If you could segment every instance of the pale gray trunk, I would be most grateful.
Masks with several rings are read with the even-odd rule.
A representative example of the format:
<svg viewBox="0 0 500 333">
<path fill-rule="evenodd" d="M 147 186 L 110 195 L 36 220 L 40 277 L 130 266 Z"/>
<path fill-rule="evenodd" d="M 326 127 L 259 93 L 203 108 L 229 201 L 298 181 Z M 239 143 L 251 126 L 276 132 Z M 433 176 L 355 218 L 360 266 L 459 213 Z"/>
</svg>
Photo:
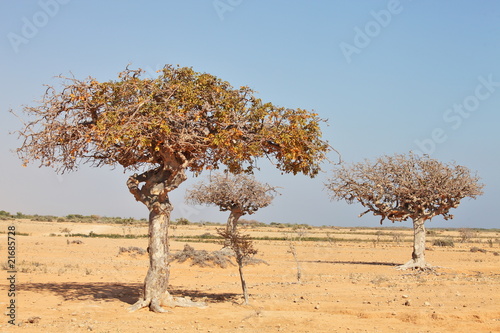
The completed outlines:
<svg viewBox="0 0 500 333">
<path fill-rule="evenodd" d="M 233 233 L 236 231 L 237 225 L 239 219 L 243 214 L 244 213 L 240 210 L 242 209 L 234 208 L 236 209 L 232 209 L 229 217 L 227 223 L 226 227 L 226 231 L 229 233 Z"/>
<path fill-rule="evenodd" d="M 417 268 L 425 268 L 430 266 L 425 259 L 425 242 L 426 232 L 424 223 L 426 219 L 420 218 L 416 218 L 413 220 L 414 236 L 414 241 L 413 246 L 412 259 L 403 265 L 398 267 L 400 269 Z"/>
<path fill-rule="evenodd" d="M 229 236 L 229 234 L 234 234 L 236 231 L 238 221 L 241 216 L 243 216 L 243 212 L 239 208 L 235 208 L 231 210 L 226 226 L 226 232 Z M 229 248 L 231 245 L 229 238 L 224 241 L 224 248 Z"/>
<path fill-rule="evenodd" d="M 239 268 L 239 271 L 242 289 L 244 297 L 244 304 L 248 304 L 249 302 L 248 290 L 247 287 L 246 282 L 243 271 L 243 258 L 239 258 L 241 259 L 237 260 Z"/>
<path fill-rule="evenodd" d="M 161 209 L 151 209 L 149 217 L 148 249 L 149 257 L 149 268 L 145 278 L 141 297 L 138 302 L 133 305 L 130 309 L 132 311 L 148 306 L 153 312 L 167 312 L 162 308 L 162 304 L 168 304 L 172 298 L 167 290 L 169 277 L 169 264 L 168 257 L 169 253 L 168 230 L 170 218 L 170 213 L 172 209 L 167 196 L 167 202 L 157 206 L 161 206 Z"/>
<path fill-rule="evenodd" d="M 166 312 L 161 305 L 174 306 L 202 306 L 205 304 L 191 302 L 191 301 L 179 298 L 173 298 L 168 291 L 169 269 L 169 248 L 168 231 L 170 220 L 170 214 L 173 208 L 168 197 L 168 193 L 175 188 L 186 179 L 186 177 L 183 170 L 176 170 L 159 168 L 144 173 L 140 175 L 134 175 L 129 178 L 127 185 L 137 201 L 144 203 L 148 208 L 150 212 L 149 217 L 149 237 L 148 241 L 149 263 L 149 268 L 145 279 L 141 297 L 136 303 L 129 308 L 130 312 L 149 306 L 150 310 L 157 312 Z M 142 187 L 138 185 L 145 183 Z"/>
<path fill-rule="evenodd" d="M 169 277 L 169 267 L 168 256 L 169 252 L 168 235 L 168 229 L 170 217 L 170 212 L 165 214 L 150 212 L 149 237 L 148 247 L 149 253 L 149 268 L 144 283 L 143 296 L 145 302 L 150 303 L 151 310 L 157 312 L 165 312 L 161 307 L 164 299 L 168 298 L 169 294 L 167 290 Z"/>
</svg>

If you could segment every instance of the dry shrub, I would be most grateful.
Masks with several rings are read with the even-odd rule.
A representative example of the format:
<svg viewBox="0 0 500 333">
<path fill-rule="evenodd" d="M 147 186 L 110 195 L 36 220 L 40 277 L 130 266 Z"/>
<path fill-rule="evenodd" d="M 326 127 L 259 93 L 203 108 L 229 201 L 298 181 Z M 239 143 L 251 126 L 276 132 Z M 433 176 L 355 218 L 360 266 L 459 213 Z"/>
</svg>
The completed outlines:
<svg viewBox="0 0 500 333">
<path fill-rule="evenodd" d="M 128 253 L 133 255 L 140 254 L 138 255 L 143 255 L 147 253 L 147 251 L 142 248 L 131 246 L 127 248 L 123 247 L 120 247 L 119 249 L 119 253 L 117 254 Z"/>
<path fill-rule="evenodd" d="M 221 250 L 217 251 L 209 252 L 205 250 L 196 250 L 188 244 L 185 244 L 183 250 L 171 255 L 170 262 L 176 262 L 183 263 L 187 261 L 187 260 L 191 260 L 191 266 L 211 267 L 218 266 L 216 267 L 226 268 L 229 264 L 234 266 L 234 263 L 229 259 L 232 255 L 229 251 L 225 251 Z"/>
<path fill-rule="evenodd" d="M 433 245 L 435 246 L 446 247 L 454 247 L 454 241 L 451 239 L 437 239 L 433 241 Z"/>
<path fill-rule="evenodd" d="M 478 252 L 487 253 L 487 250 L 476 247 L 472 247 L 471 249 L 470 247 L 470 252 L 475 252 L 473 253 Z"/>
</svg>

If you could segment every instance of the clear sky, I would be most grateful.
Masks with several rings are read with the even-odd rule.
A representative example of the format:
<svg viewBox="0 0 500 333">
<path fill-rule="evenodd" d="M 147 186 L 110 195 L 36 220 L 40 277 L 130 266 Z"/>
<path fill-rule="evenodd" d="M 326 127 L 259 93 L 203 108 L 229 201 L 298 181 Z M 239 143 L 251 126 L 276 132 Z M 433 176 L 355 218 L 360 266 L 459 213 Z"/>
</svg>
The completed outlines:
<svg viewBox="0 0 500 333">
<path fill-rule="evenodd" d="M 63 216 L 71 213 L 143 218 L 148 216 L 145 206 L 135 201 L 125 185 L 127 176 L 122 169 L 92 169 L 83 165 L 76 173 L 56 175 L 53 170 L 32 165 L 24 169 L 13 150 L 21 144 L 16 135 L 8 134 L 23 126 L 8 110 L 20 112 L 22 105 L 31 104 L 43 95 L 45 84 L 56 84 L 55 75 L 73 75 L 78 78 L 92 76 L 99 80 L 113 79 L 127 64 L 145 69 L 151 76 L 165 64 L 178 64 L 216 75 L 235 86 L 248 85 L 265 101 L 288 107 L 314 110 L 329 122 L 323 129 L 324 136 L 348 163 L 375 158 L 383 154 L 404 153 L 418 150 L 444 162 L 454 161 L 477 171 L 486 185 L 484 195 L 476 200 L 465 199 L 450 222 L 436 217 L 427 227 L 500 227 L 496 206 L 500 197 L 499 152 L 500 132 L 500 2 L 494 0 L 474 1 L 450 0 L 446 1 L 404 0 L 396 1 L 276 0 L 95 1 L 58 0 L 18 1 L 0 0 L 0 159 L 0 210 Z M 329 200 L 323 185 L 333 166 L 324 164 L 325 172 L 313 179 L 303 176 L 282 175 L 263 160 L 258 179 L 283 188 L 272 205 L 248 217 L 265 222 L 280 222 L 343 226 L 377 226 L 380 218 L 370 215 L 357 218 L 363 207 Z M 225 221 L 228 213 L 221 213 L 215 208 L 186 206 L 183 201 L 185 189 L 197 181 L 191 174 L 190 179 L 172 193 L 173 217 L 185 217 L 193 221 Z M 396 225 L 411 226 L 410 221 Z"/>
</svg>

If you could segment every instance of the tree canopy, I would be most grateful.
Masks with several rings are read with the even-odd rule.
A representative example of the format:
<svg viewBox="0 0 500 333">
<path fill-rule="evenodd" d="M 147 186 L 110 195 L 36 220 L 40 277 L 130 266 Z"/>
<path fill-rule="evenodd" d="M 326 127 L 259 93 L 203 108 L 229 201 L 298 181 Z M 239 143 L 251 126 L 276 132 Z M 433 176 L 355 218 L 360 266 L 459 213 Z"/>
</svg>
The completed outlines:
<svg viewBox="0 0 500 333">
<path fill-rule="evenodd" d="M 82 80 L 74 78 L 62 78 L 61 87 L 48 86 L 45 94 L 37 106 L 27 106 L 23 110 L 32 118 L 20 133 L 24 140 L 18 152 L 25 163 L 38 159 L 43 166 L 51 166 L 62 172 L 76 169 L 81 161 L 93 166 L 112 165 L 121 165 L 127 170 L 143 170 L 175 164 L 196 172 L 206 169 L 217 169 L 220 164 L 225 164 L 232 173 L 251 171 L 255 166 L 255 158 L 267 156 L 281 171 L 295 173 L 301 172 L 311 176 L 316 175 L 330 148 L 326 141 L 321 140 L 320 119 L 317 114 L 303 109 L 290 109 L 263 102 L 254 96 L 254 91 L 247 87 L 233 88 L 229 83 L 209 74 L 196 72 L 191 68 L 166 65 L 156 78 L 142 78 L 144 71 L 127 69 L 121 73 L 116 81 L 99 82 L 92 77 Z"/>
<path fill-rule="evenodd" d="M 218 173 L 209 176 L 209 182 L 199 182 L 186 192 L 186 201 L 189 203 L 198 204 L 215 205 L 219 207 L 221 211 L 230 211 L 237 210 L 244 214 L 252 214 L 259 209 L 270 205 L 277 193 L 276 189 L 268 184 L 260 183 L 251 175 L 238 175 L 222 174 Z"/>
<path fill-rule="evenodd" d="M 343 166 L 335 169 L 326 186 L 333 200 L 345 200 L 349 203 L 358 202 L 367 209 L 362 215 L 370 212 L 381 217 L 381 224 L 386 218 L 392 221 L 404 221 L 410 218 L 432 219 L 434 216 L 441 215 L 446 219 L 454 218 L 450 210 L 459 206 L 461 200 L 466 197 L 475 198 L 482 194 L 482 189 L 484 185 L 479 183 L 479 177 L 471 172 L 468 168 L 454 163 L 445 164 L 428 156 L 421 156 L 412 153 L 408 154 L 396 154 L 392 156 L 383 156 L 372 162 L 367 160 L 348 166 Z"/>
</svg>

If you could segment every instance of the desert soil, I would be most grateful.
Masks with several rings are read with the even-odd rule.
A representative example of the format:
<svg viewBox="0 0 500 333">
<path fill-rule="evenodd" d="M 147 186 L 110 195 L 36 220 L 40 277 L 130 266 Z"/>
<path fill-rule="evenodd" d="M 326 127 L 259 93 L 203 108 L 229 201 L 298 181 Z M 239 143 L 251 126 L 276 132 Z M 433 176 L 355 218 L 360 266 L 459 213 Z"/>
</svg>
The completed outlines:
<svg viewBox="0 0 500 333">
<path fill-rule="evenodd" d="M 341 228 L 307 230 L 303 236 L 325 237 L 326 233 L 343 241 L 294 241 L 302 272 L 302 282 L 297 281 L 297 267 L 290 250 L 289 241 L 257 240 L 258 258 L 266 260 L 269 265 L 245 266 L 245 272 L 250 292 L 250 304 L 244 306 L 237 268 L 195 267 L 188 263 L 171 263 L 170 291 L 176 296 L 189 296 L 193 300 L 207 302 L 207 308 L 169 308 L 169 313 L 159 314 L 143 309 L 130 314 L 126 309 L 137 300 L 148 265 L 147 254 L 120 253 L 120 247 L 147 247 L 147 238 L 126 239 L 67 237 L 60 231 L 67 227 L 72 233 L 123 234 L 146 234 L 147 228 L 99 224 L 36 222 L 23 220 L 15 222 L 17 232 L 29 234 L 17 236 L 16 326 L 7 323 L 8 287 L 6 232 L 12 221 L 0 221 L 0 260 L 2 264 L 0 288 L 0 303 L 3 315 L 0 320 L 0 332 L 260 332 L 500 332 L 500 257 L 493 252 L 500 251 L 497 232 L 491 231 L 492 247 L 483 238 L 482 243 L 455 243 L 455 247 L 437 247 L 431 245 L 433 237 L 428 236 L 428 262 L 439 267 L 431 271 L 398 271 L 394 266 L 405 263 L 411 256 L 411 230 L 397 231 L 399 243 L 389 235 L 367 235 L 365 230 Z M 170 231 L 176 236 L 215 234 L 214 226 L 189 225 Z M 196 249 L 217 250 L 221 245 L 177 239 L 171 242 L 171 251 L 179 251 L 187 242 Z M 288 230 L 261 228 L 248 231 L 254 236 L 281 237 Z M 452 237 L 443 230 L 434 237 Z M 473 245 L 487 251 L 471 252 Z M 385 234 L 392 231 L 380 228 Z M 288 235 L 297 236 L 290 230 Z"/>
</svg>

